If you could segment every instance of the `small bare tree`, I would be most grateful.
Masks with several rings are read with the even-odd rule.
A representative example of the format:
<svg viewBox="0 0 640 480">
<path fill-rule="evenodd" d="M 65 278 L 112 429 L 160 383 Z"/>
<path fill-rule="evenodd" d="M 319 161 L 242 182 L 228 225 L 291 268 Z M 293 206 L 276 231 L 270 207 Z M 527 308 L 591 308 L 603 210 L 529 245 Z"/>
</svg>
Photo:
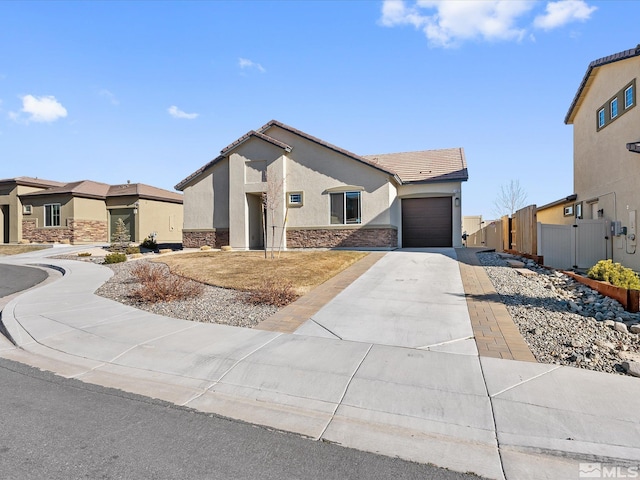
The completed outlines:
<svg viewBox="0 0 640 480">
<path fill-rule="evenodd" d="M 275 258 L 274 254 L 276 233 L 276 227 L 275 216 L 278 209 L 282 204 L 283 200 L 284 178 L 278 179 L 273 176 L 267 176 L 266 181 L 267 187 L 267 191 L 262 194 L 263 219 L 263 228 L 264 244 L 265 258 L 267 258 L 268 240 L 268 230 L 270 227 L 272 231 L 271 258 Z"/>
<path fill-rule="evenodd" d="M 516 211 L 525 206 L 527 199 L 527 194 L 521 186 L 519 180 L 515 180 L 511 179 L 509 183 L 500 187 L 500 191 L 494 202 L 494 214 L 499 217 L 506 215 L 512 216 Z"/>
</svg>

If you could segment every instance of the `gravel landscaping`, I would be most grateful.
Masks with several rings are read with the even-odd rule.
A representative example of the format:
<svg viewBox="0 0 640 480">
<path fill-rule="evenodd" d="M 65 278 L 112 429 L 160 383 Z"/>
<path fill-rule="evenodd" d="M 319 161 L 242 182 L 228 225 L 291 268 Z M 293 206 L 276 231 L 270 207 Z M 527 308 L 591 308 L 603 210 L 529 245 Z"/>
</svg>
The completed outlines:
<svg viewBox="0 0 640 480">
<path fill-rule="evenodd" d="M 203 294 L 196 298 L 169 302 L 147 303 L 138 302 L 130 296 L 133 290 L 139 286 L 131 273 L 132 269 L 141 262 L 147 262 L 155 268 L 163 269 L 169 275 L 169 270 L 166 265 L 159 263 L 153 263 L 143 259 L 108 265 L 114 272 L 114 276 L 97 290 L 96 294 L 152 313 L 187 320 L 209 323 L 216 323 L 244 327 L 252 327 L 274 314 L 279 308 L 265 305 L 253 305 L 246 302 L 247 293 L 205 285 Z"/>
<path fill-rule="evenodd" d="M 479 253 L 479 258 L 494 286 L 538 362 L 571 366 L 604 372 L 623 374 L 630 368 L 632 372 L 640 360 L 640 314 L 626 312 L 618 302 L 603 295 L 559 272 L 541 267 L 531 260 L 519 258 L 533 274 L 525 276 L 507 265 L 506 260 L 496 253 Z"/>
</svg>

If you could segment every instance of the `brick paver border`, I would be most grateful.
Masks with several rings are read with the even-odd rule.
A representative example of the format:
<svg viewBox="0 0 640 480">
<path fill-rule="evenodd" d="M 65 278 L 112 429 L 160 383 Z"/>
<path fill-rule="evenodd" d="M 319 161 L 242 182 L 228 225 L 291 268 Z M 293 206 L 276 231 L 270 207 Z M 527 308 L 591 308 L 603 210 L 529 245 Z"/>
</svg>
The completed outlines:
<svg viewBox="0 0 640 480">
<path fill-rule="evenodd" d="M 477 253 L 485 250 L 481 248 L 456 248 L 456 251 L 470 318 L 479 355 L 490 357 L 536 362 L 536 360 L 493 286 L 484 269 L 477 258 Z"/>
</svg>

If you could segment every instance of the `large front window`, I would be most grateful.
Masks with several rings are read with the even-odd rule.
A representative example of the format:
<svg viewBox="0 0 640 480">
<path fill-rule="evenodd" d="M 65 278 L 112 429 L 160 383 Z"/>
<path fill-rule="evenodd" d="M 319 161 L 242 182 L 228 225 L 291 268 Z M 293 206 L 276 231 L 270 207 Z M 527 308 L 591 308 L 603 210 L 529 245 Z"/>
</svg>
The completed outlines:
<svg viewBox="0 0 640 480">
<path fill-rule="evenodd" d="M 331 210 L 330 214 L 331 218 L 331 224 L 361 224 L 361 197 L 360 192 L 340 192 L 340 193 L 331 193 Z"/>
<path fill-rule="evenodd" d="M 45 227 L 55 227 L 60 226 L 60 204 L 44 204 L 45 214 Z"/>
</svg>

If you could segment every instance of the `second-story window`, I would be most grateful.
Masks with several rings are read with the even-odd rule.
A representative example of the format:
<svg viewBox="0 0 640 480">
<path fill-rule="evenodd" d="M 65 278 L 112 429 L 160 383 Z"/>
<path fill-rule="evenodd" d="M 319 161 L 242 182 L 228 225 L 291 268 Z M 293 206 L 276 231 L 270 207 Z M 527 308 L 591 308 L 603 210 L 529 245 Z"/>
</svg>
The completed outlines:
<svg viewBox="0 0 640 480">
<path fill-rule="evenodd" d="M 604 127 L 605 123 L 605 112 L 604 108 L 598 111 L 598 127 L 600 128 Z"/>
<path fill-rule="evenodd" d="M 616 98 L 612 100 L 610 104 L 610 113 L 611 119 L 614 119 L 618 114 L 618 102 L 617 98 Z"/>
<path fill-rule="evenodd" d="M 624 97 L 625 109 L 627 109 L 633 106 L 634 101 L 633 96 L 633 85 L 632 85 L 625 89 Z"/>
</svg>

